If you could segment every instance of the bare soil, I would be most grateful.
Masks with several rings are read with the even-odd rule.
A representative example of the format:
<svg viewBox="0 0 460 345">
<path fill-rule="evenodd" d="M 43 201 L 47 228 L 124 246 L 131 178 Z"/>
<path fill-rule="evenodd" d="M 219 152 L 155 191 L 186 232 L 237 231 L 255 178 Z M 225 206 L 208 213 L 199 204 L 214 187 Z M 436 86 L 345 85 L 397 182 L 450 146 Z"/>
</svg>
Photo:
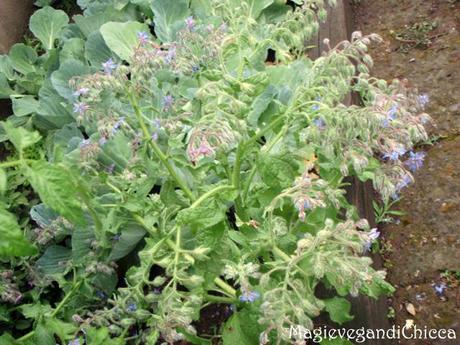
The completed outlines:
<svg viewBox="0 0 460 345">
<path fill-rule="evenodd" d="M 395 311 L 394 324 L 402 326 L 410 319 L 420 328 L 448 328 L 456 330 L 458 340 L 401 340 L 398 344 L 411 345 L 443 345 L 460 343 L 460 300 L 459 276 L 460 270 L 460 0 L 359 0 L 354 2 L 355 27 L 366 34 L 373 32 L 380 34 L 384 39 L 383 45 L 374 48 L 371 53 L 375 63 L 372 73 L 376 76 L 390 81 L 394 78 L 408 79 L 411 86 L 430 96 L 430 103 L 426 111 L 435 119 L 436 127 L 431 130 L 436 143 L 429 143 L 418 148 L 427 152 L 425 166 L 415 174 L 416 182 L 403 193 L 403 198 L 397 208 L 405 213 L 396 223 L 384 227 L 384 240 L 382 252 L 389 275 L 389 281 L 398 289 L 390 302 Z M 436 293 L 435 287 L 445 283 L 446 289 L 441 293 Z"/>
</svg>

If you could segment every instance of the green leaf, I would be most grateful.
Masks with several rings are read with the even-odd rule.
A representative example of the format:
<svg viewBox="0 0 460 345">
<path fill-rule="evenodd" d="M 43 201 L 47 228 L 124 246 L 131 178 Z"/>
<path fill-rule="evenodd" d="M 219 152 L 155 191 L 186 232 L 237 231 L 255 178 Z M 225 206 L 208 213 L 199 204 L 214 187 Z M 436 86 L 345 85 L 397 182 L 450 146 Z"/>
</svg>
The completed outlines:
<svg viewBox="0 0 460 345">
<path fill-rule="evenodd" d="M 53 332 L 49 330 L 44 322 L 39 322 L 35 330 L 34 337 L 34 339 L 37 344 L 44 345 L 55 345 L 56 341 L 55 341 Z"/>
<path fill-rule="evenodd" d="M 64 273 L 66 269 L 66 263 L 70 260 L 72 255 L 71 250 L 65 247 L 56 245 L 50 245 L 46 250 L 44 254 L 37 260 L 36 265 L 37 267 L 42 273 L 51 275 L 55 274 Z"/>
<path fill-rule="evenodd" d="M 259 336 L 263 329 L 257 321 L 258 313 L 247 309 L 244 309 L 233 314 L 223 327 L 222 335 L 223 345 L 233 345 L 237 344 L 246 345 L 259 344 Z"/>
<path fill-rule="evenodd" d="M 34 65 L 37 60 L 37 54 L 34 49 L 22 43 L 18 43 L 13 46 L 9 52 L 9 56 L 12 67 L 17 71 L 25 75 L 32 73 L 36 71 L 36 69 Z"/>
<path fill-rule="evenodd" d="M 14 93 L 14 92 L 11 88 L 7 79 L 4 74 L 0 73 L 0 99 L 10 98 L 9 97 L 10 95 Z"/>
<path fill-rule="evenodd" d="M 7 175 L 4 169 L 0 169 L 0 195 L 2 195 L 6 192 L 7 188 Z"/>
<path fill-rule="evenodd" d="M 189 6 L 189 1 L 185 0 L 178 0 L 174 1 L 166 0 L 153 0 L 151 6 L 154 14 L 155 34 L 162 42 L 170 42 L 175 40 L 177 32 L 185 26 L 185 19 L 190 15 Z"/>
<path fill-rule="evenodd" d="M 193 208 L 188 208 L 181 210 L 177 215 L 176 220 L 177 224 L 186 225 L 202 229 L 210 227 L 219 223 L 226 218 L 225 210 L 214 202 L 205 206 L 201 206 Z"/>
<path fill-rule="evenodd" d="M 351 321 L 354 317 L 350 313 L 351 305 L 349 301 L 343 298 L 339 297 L 335 297 L 333 298 L 322 301 L 325 303 L 325 308 L 329 315 L 331 320 L 341 325 L 346 322 Z"/>
<path fill-rule="evenodd" d="M 12 67 L 11 61 L 8 55 L 0 55 L 0 74 L 4 74 L 5 77 L 9 80 L 14 80 L 15 78 L 13 66 Z"/>
<path fill-rule="evenodd" d="M 72 258 L 75 263 L 83 263 L 87 259 L 87 255 L 92 251 L 91 244 L 95 240 L 95 235 L 92 227 L 88 226 L 77 226 L 73 233 L 71 241 L 72 247 Z"/>
<path fill-rule="evenodd" d="M 77 185 L 70 174 L 66 170 L 60 166 L 41 161 L 37 161 L 30 166 L 26 171 L 26 175 L 35 191 L 38 193 L 42 201 L 48 206 L 63 216 L 70 221 L 77 224 L 82 224 L 85 222 L 77 193 Z"/>
<path fill-rule="evenodd" d="M 123 230 L 120 238 L 115 244 L 109 256 L 109 260 L 116 261 L 124 257 L 131 252 L 142 239 L 145 235 L 146 231 L 139 227 L 134 225 L 129 225 L 129 227 Z"/>
<path fill-rule="evenodd" d="M 50 225 L 57 217 L 58 219 L 59 214 L 58 214 L 50 208 L 44 204 L 38 204 L 38 205 L 33 206 L 29 213 L 31 218 L 41 227 L 43 228 Z"/>
<path fill-rule="evenodd" d="M 15 218 L 12 214 L 1 208 L 0 209 L 0 256 L 27 256 L 36 254 L 37 250 L 25 237 Z"/>
<path fill-rule="evenodd" d="M 283 189 L 291 186 L 296 176 L 296 173 L 292 165 L 292 157 L 268 155 L 264 155 L 266 156 L 261 157 L 259 165 L 262 179 L 268 186 L 275 187 L 279 187 Z"/>
<path fill-rule="evenodd" d="M 39 102 L 32 96 L 26 96 L 28 95 L 19 98 L 13 97 L 11 97 L 13 110 L 14 114 L 19 117 L 29 115 L 36 112 L 37 111 L 39 106 Z"/>
<path fill-rule="evenodd" d="M 61 63 L 69 59 L 74 60 L 85 61 L 85 55 L 84 57 L 85 49 L 85 41 L 80 38 L 71 38 L 65 42 L 60 53 L 59 57 Z"/>
<path fill-rule="evenodd" d="M 135 48 L 139 46 L 138 37 L 138 32 L 149 32 L 148 27 L 144 24 L 137 22 L 128 22 L 124 23 L 116 22 L 108 22 L 101 27 L 100 30 L 105 42 L 110 49 L 122 59 L 127 61 L 131 61 Z"/>
<path fill-rule="evenodd" d="M 250 113 L 248 115 L 248 123 L 254 126 L 257 126 L 259 118 L 267 109 L 270 104 L 274 99 L 277 94 L 277 90 L 274 86 L 270 85 L 262 94 L 256 97 L 252 105 Z"/>
<path fill-rule="evenodd" d="M 37 131 L 31 132 L 21 127 L 15 128 L 11 123 L 7 122 L 3 122 L 3 127 L 6 133 L 8 139 L 15 147 L 18 152 L 22 152 L 24 148 L 26 148 L 38 142 L 41 138 L 40 134 Z"/>
<path fill-rule="evenodd" d="M 67 14 L 61 10 L 56 10 L 51 7 L 47 6 L 37 11 L 31 16 L 29 25 L 30 29 L 35 36 L 40 40 L 46 50 L 51 50 L 54 46 L 54 41 L 58 38 L 63 27 L 67 25 L 69 21 Z"/>
<path fill-rule="evenodd" d="M 72 78 L 90 73 L 91 69 L 80 61 L 72 59 L 69 59 L 63 62 L 58 70 L 52 73 L 51 77 L 51 81 L 53 86 L 59 94 L 61 96 L 69 100 L 73 100 L 74 98 L 73 94 L 75 90 L 70 87 L 69 82 Z"/>
<path fill-rule="evenodd" d="M 114 57 L 114 55 L 110 49 L 106 44 L 102 35 L 102 34 L 98 31 L 90 34 L 85 44 L 85 56 L 92 66 L 100 68 L 103 63 L 110 59 Z"/>
<path fill-rule="evenodd" d="M 40 128 L 48 130 L 52 129 L 61 128 L 66 124 L 74 122 L 74 120 L 69 111 L 63 104 L 65 104 L 65 99 L 61 97 L 53 87 L 50 80 L 48 78 L 39 91 L 39 107 L 37 111 L 38 113 L 34 118 L 34 125 Z"/>
</svg>

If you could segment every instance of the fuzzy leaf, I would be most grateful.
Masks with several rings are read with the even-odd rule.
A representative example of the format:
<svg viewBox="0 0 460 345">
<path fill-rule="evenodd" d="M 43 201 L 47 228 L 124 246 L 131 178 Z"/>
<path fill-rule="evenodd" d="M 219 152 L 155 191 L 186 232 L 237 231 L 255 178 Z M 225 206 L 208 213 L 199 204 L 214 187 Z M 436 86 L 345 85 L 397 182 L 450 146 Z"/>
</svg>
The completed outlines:
<svg viewBox="0 0 460 345">
<path fill-rule="evenodd" d="M 19 117 L 29 115 L 36 112 L 37 111 L 39 106 L 39 102 L 32 96 L 23 96 L 25 97 L 15 98 L 11 97 L 12 101 L 12 105 L 14 114 Z"/>
<path fill-rule="evenodd" d="M 18 152 L 22 152 L 23 149 L 28 147 L 38 142 L 41 138 L 40 134 L 37 131 L 31 132 L 21 127 L 15 128 L 11 123 L 7 122 L 3 122 L 3 127 L 6 133 L 7 138 L 15 147 Z"/>
<path fill-rule="evenodd" d="M 185 0 L 178 0 L 174 1 L 166 0 L 153 0 L 151 6 L 154 13 L 155 33 L 158 38 L 163 42 L 170 42 L 175 40 L 178 31 L 185 26 L 185 20 L 189 15 L 189 1 Z"/>
<path fill-rule="evenodd" d="M 83 212 L 80 205 L 76 191 L 77 186 L 70 174 L 63 168 L 57 165 L 53 165 L 42 161 L 38 161 L 26 170 L 26 175 L 35 191 L 38 193 L 42 201 L 48 206 L 60 214 L 73 223 L 80 224 L 84 223 Z"/>
<path fill-rule="evenodd" d="M 225 219 L 225 210 L 218 207 L 214 202 L 214 205 L 201 206 L 194 208 L 187 208 L 180 211 L 177 215 L 176 220 L 178 224 L 188 225 L 202 229 L 210 227 L 217 224 Z"/>
<path fill-rule="evenodd" d="M 346 322 L 351 321 L 354 317 L 350 313 L 351 305 L 349 301 L 343 298 L 339 297 L 335 297 L 330 299 L 324 300 L 326 310 L 329 314 L 331 320 L 341 325 Z"/>
<path fill-rule="evenodd" d="M 47 6 L 37 11 L 31 16 L 29 25 L 30 29 L 35 36 L 41 41 L 43 45 L 46 50 L 51 50 L 54 46 L 54 41 L 58 38 L 63 27 L 67 25 L 69 21 L 69 19 L 65 12 L 61 10 L 56 10 L 51 7 Z"/>
<path fill-rule="evenodd" d="M 0 256 L 27 256 L 36 254 L 36 249 L 25 237 L 15 218 L 12 214 L 1 208 L 0 209 Z"/>
<path fill-rule="evenodd" d="M 10 51 L 9 56 L 12 67 L 17 71 L 25 75 L 32 73 L 36 71 L 36 69 L 34 65 L 37 59 L 37 54 L 34 49 L 22 43 L 18 43 L 13 46 Z"/>
<path fill-rule="evenodd" d="M 128 228 L 123 230 L 120 239 L 116 243 L 113 248 L 109 256 L 109 260 L 116 261 L 124 257 L 131 252 L 142 239 L 145 235 L 146 231 L 139 227 L 135 226 L 129 226 Z"/>
<path fill-rule="evenodd" d="M 244 309 L 234 314 L 233 314 L 231 318 L 226 322 L 223 328 L 222 335 L 223 345 L 248 344 L 259 344 L 259 336 L 262 331 L 261 327 L 257 321 L 258 312 L 251 312 L 248 310 Z"/>
<path fill-rule="evenodd" d="M 129 22 L 124 23 L 116 22 L 109 22 L 103 25 L 100 30 L 105 42 L 109 48 L 123 60 L 130 61 L 135 49 L 139 45 L 138 36 L 137 36 L 139 32 L 147 32 L 149 31 L 147 26 L 138 22 L 134 22 Z"/>
<path fill-rule="evenodd" d="M 50 274 L 48 275 L 63 273 L 66 269 L 66 262 L 70 260 L 72 255 L 71 250 L 65 247 L 56 245 L 50 245 L 46 250 L 44 254 L 37 260 L 36 264 L 38 269 L 45 274 Z"/>
<path fill-rule="evenodd" d="M 58 70 L 52 73 L 51 77 L 51 81 L 53 86 L 61 96 L 69 100 L 73 100 L 74 96 L 73 95 L 74 91 L 69 85 L 69 81 L 73 78 L 77 76 L 81 76 L 90 73 L 91 71 L 89 67 L 85 65 L 80 61 L 72 59 L 69 59 L 63 62 Z"/>
</svg>

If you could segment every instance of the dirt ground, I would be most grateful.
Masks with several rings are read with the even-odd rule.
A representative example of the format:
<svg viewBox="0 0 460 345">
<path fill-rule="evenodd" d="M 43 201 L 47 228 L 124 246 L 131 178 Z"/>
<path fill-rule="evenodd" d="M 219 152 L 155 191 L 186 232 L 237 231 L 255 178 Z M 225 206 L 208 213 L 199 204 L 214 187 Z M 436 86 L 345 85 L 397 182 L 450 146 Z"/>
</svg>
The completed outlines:
<svg viewBox="0 0 460 345">
<path fill-rule="evenodd" d="M 390 281 L 398 289 L 390 302 L 394 312 L 392 318 L 396 325 L 403 325 L 410 319 L 420 328 L 456 329 L 457 341 L 439 340 L 403 340 L 399 344 L 410 345 L 460 344 L 460 127 L 460 0 L 354 0 L 355 27 L 365 33 L 376 32 L 384 38 L 384 44 L 373 49 L 371 54 L 375 62 L 372 74 L 389 81 L 394 78 L 407 78 L 412 86 L 429 95 L 430 99 L 427 111 L 435 120 L 436 126 L 432 131 L 434 140 L 418 148 L 427 152 L 424 167 L 415 174 L 416 182 L 406 190 L 397 208 L 405 213 L 395 223 L 384 227 L 384 240 L 382 251 Z"/>
</svg>

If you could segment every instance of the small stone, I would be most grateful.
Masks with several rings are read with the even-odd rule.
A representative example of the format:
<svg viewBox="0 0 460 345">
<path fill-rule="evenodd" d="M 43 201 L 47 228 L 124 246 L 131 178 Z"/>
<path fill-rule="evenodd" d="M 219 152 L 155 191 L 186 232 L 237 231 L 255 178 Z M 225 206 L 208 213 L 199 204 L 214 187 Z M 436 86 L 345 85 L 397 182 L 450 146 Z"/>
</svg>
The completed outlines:
<svg viewBox="0 0 460 345">
<path fill-rule="evenodd" d="M 413 316 L 417 315 L 416 314 L 416 311 L 414 305 L 412 303 L 408 303 L 407 305 L 406 303 L 406 308 L 407 312 Z"/>
</svg>

